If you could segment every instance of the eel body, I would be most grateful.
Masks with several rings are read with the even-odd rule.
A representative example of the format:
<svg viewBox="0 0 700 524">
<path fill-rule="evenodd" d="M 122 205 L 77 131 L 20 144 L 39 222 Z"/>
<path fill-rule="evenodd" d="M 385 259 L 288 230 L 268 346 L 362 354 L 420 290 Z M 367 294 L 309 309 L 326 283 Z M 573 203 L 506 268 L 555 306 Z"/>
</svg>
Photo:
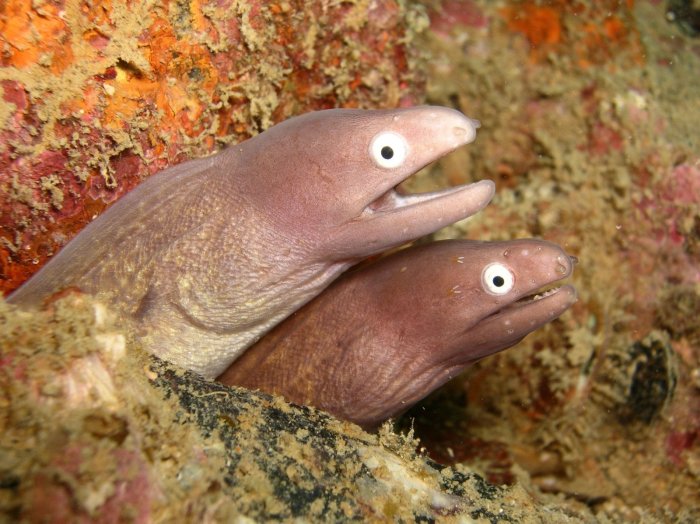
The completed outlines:
<svg viewBox="0 0 700 524">
<path fill-rule="evenodd" d="M 64 288 L 75 287 L 104 299 L 135 322 L 137 335 L 145 348 L 159 356 L 210 378 L 219 375 L 256 339 L 324 289 L 337 276 L 356 261 L 431 232 L 479 211 L 491 200 L 494 189 L 490 180 L 429 194 L 399 195 L 394 187 L 427 164 L 474 139 L 477 124 L 457 111 L 438 107 L 419 107 L 406 109 L 369 111 L 337 109 L 309 113 L 282 123 L 253 138 L 209 157 L 187 162 L 150 177 L 91 223 L 7 300 L 24 307 L 33 307 Z"/>
<path fill-rule="evenodd" d="M 348 272 L 324 292 L 254 345 L 219 378 L 221 382 L 283 395 L 292 402 L 314 406 L 369 429 L 402 412 L 478 360 L 514 345 L 531 332 L 561 315 L 576 301 L 576 290 L 569 284 L 534 295 L 539 290 L 571 275 L 575 260 L 556 245 L 542 240 L 525 239 L 505 242 L 445 241 L 405 249 L 358 270 Z"/>
</svg>

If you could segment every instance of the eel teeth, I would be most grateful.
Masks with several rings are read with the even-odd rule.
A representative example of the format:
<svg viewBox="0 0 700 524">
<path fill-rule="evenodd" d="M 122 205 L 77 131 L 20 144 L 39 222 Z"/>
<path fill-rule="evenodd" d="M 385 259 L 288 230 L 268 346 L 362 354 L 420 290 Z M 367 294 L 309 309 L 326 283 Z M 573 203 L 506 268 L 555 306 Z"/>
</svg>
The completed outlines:
<svg viewBox="0 0 700 524">
<path fill-rule="evenodd" d="M 532 301 L 539 300 L 548 296 L 550 296 L 554 294 L 559 291 L 560 287 L 556 287 L 541 292 L 526 298 Z"/>
<path fill-rule="evenodd" d="M 554 295 L 562 288 L 558 287 L 554 287 L 548 289 L 531 294 L 523 297 L 514 302 L 505 308 L 503 309 L 507 309 L 510 307 L 516 307 L 525 305 L 542 299 Z"/>
</svg>

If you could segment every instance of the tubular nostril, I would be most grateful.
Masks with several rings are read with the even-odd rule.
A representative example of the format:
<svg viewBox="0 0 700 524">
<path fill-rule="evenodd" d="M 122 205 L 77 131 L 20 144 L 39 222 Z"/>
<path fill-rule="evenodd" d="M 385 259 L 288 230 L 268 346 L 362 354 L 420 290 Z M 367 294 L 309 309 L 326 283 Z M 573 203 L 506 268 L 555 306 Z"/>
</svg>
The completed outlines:
<svg viewBox="0 0 700 524">
<path fill-rule="evenodd" d="M 572 266 L 576 266 L 578 264 L 579 260 L 576 256 L 569 256 L 569 258 L 571 262 Z"/>
<path fill-rule="evenodd" d="M 480 125 L 478 121 L 470 119 L 469 118 L 469 122 L 465 124 L 452 127 L 452 132 L 454 137 L 462 143 L 467 143 L 471 142 L 475 139 L 477 130 Z"/>
<path fill-rule="evenodd" d="M 557 257 L 556 272 L 562 275 L 566 275 L 572 271 L 574 266 L 577 261 L 576 257 L 573 257 L 566 255 Z"/>
<path fill-rule="evenodd" d="M 457 137 L 460 138 L 466 135 L 472 134 L 473 130 L 465 128 L 466 127 L 453 127 L 452 130 L 453 134 Z"/>
</svg>

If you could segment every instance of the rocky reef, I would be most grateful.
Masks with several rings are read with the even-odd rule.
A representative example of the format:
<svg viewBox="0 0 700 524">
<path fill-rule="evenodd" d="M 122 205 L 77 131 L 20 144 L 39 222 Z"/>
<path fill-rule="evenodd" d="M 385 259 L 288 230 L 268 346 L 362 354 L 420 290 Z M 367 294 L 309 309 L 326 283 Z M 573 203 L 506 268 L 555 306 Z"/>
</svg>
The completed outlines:
<svg viewBox="0 0 700 524">
<path fill-rule="evenodd" d="M 522 487 L 495 487 L 467 468 L 441 466 L 418 454 L 412 435 L 398 435 L 387 425 L 377 434 L 368 434 L 353 424 L 342 422 L 312 408 L 290 405 L 280 398 L 207 381 L 146 354 L 124 334 L 113 313 L 85 295 L 71 293 L 50 303 L 42 313 L 27 313 L 0 302 L 0 347 L 4 348 L 0 364 L 0 513 L 9 520 L 31 522 L 150 522 L 154 521 L 221 522 L 242 515 L 257 521 L 302 519 L 332 521 L 428 521 L 462 516 L 494 522 L 526 522 L 536 517 L 536 521 L 585 522 L 584 518 L 569 509 L 537 504 Z"/>
<path fill-rule="evenodd" d="M 412 190 L 428 190 L 491 177 L 499 187 L 493 203 L 478 216 L 433 236 L 493 240 L 537 236 L 560 244 L 579 260 L 574 280 L 580 299 L 572 311 L 510 350 L 479 363 L 391 426 L 373 435 L 310 408 L 289 405 L 282 399 L 210 383 L 143 354 L 119 319 L 87 296 L 68 294 L 35 315 L 0 305 L 0 509 L 6 518 L 41 522 L 50 510 L 55 521 L 217 521 L 243 515 L 256 519 L 520 522 L 694 522 L 700 520 L 700 330 L 697 318 L 700 280 L 700 131 L 698 127 L 700 42 L 688 27 L 667 17 L 667 3 L 656 0 L 591 2 L 582 0 L 526 1 L 445 0 L 320 3 L 178 2 L 34 2 L 11 0 L 0 6 L 0 266 L 2 291 L 15 289 L 92 218 L 145 177 L 170 165 L 243 139 L 288 116 L 322 107 L 382 107 L 428 103 L 454 107 L 482 121 L 476 143 L 408 182 Z"/>
</svg>

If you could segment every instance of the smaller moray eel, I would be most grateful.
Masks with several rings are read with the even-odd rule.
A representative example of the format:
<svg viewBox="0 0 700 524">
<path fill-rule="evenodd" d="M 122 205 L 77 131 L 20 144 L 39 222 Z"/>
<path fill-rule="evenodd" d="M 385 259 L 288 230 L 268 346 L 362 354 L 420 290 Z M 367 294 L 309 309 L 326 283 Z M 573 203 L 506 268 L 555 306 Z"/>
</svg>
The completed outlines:
<svg viewBox="0 0 700 524">
<path fill-rule="evenodd" d="M 312 405 L 371 430 L 386 419 L 401 413 L 461 372 L 465 367 L 487 356 L 513 346 L 531 332 L 561 315 L 576 301 L 576 290 L 568 284 L 533 296 L 538 290 L 571 275 L 575 261 L 558 246 L 542 240 L 526 239 L 503 242 L 443 241 L 406 249 L 343 276 L 318 297 L 273 330 L 236 361 L 218 380 L 228 385 L 236 385 L 282 395 L 294 403 Z"/>
<path fill-rule="evenodd" d="M 426 165 L 474 139 L 478 124 L 455 110 L 429 106 L 394 110 L 363 110 L 341 109 L 312 112 L 286 121 L 249 140 L 208 157 L 186 162 L 150 177 L 96 219 L 7 300 L 22 307 L 36 307 L 53 294 L 70 286 L 100 297 L 133 320 L 142 345 L 156 355 L 208 377 L 216 377 L 255 340 L 324 289 L 336 277 L 358 260 L 427 234 L 481 210 L 493 197 L 494 185 L 489 180 L 427 194 L 400 195 L 393 188 Z"/>
</svg>

